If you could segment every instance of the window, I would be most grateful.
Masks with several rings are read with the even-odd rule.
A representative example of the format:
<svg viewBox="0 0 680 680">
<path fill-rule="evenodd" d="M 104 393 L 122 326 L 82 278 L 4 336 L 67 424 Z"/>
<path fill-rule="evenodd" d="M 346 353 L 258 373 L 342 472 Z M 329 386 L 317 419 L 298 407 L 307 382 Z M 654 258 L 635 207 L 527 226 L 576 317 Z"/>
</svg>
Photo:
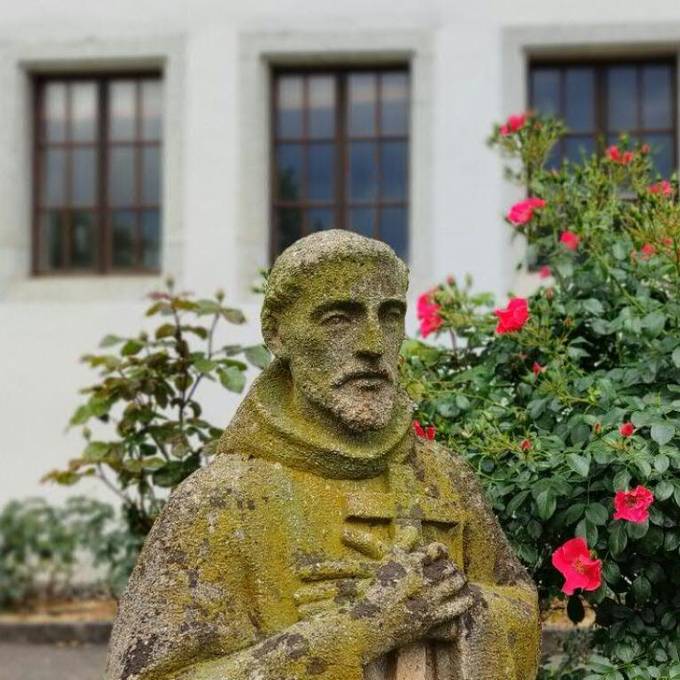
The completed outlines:
<svg viewBox="0 0 680 680">
<path fill-rule="evenodd" d="M 274 256 L 300 237 L 315 231 L 332 227 L 351 229 L 364 235 L 382 239 L 391 245 L 401 257 L 406 258 L 408 246 L 408 142 L 409 74 L 404 68 L 382 68 L 311 71 L 276 71 L 273 80 L 273 157 L 272 252 Z"/>
<path fill-rule="evenodd" d="M 34 221 L 34 271 L 38 273 L 155 271 L 159 270 L 161 193 L 162 82 L 157 74 L 140 75 L 45 77 L 36 78 Z"/>
<path fill-rule="evenodd" d="M 541 113 L 560 116 L 570 130 L 556 149 L 550 163 L 559 164 L 563 158 L 578 162 L 582 151 L 589 154 L 597 150 L 601 151 L 601 145 L 616 143 L 620 134 L 629 133 L 632 142 L 649 143 L 656 171 L 667 178 L 677 166 L 676 150 L 677 140 L 676 105 L 676 68 L 674 58 L 638 61 L 550 63 L 532 63 L 530 71 L 530 106 Z"/>
</svg>

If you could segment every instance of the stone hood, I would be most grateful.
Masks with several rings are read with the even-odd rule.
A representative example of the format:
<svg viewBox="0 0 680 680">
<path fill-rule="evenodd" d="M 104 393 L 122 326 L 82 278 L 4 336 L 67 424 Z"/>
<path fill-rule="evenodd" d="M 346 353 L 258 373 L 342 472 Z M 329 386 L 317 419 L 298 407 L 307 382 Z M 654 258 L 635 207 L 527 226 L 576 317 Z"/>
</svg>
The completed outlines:
<svg viewBox="0 0 680 680">
<path fill-rule="evenodd" d="M 411 427 L 413 406 L 406 393 L 399 389 L 392 417 L 387 427 L 378 432 L 355 434 L 339 428 L 335 429 L 318 422 L 312 422 L 294 415 L 290 406 L 292 389 L 290 374 L 285 364 L 275 360 L 255 381 L 219 441 L 217 451 L 221 454 L 236 453 L 269 460 L 331 478 L 342 479 L 356 479 L 376 476 L 384 472 L 390 462 L 401 459 L 407 454 L 413 439 Z"/>
</svg>

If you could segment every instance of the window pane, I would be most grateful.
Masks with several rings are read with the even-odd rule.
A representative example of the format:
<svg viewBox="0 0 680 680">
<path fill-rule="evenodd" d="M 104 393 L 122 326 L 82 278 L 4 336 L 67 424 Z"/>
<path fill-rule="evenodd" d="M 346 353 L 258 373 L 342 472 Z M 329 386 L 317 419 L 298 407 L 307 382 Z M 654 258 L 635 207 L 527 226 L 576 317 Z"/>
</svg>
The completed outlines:
<svg viewBox="0 0 680 680">
<path fill-rule="evenodd" d="M 608 102 L 608 129 L 615 131 L 624 131 L 637 128 L 637 100 L 638 96 L 636 70 L 632 65 L 623 67 L 611 67 L 607 73 Z"/>
<path fill-rule="evenodd" d="M 395 134 L 402 135 L 408 133 L 408 75 L 404 73 L 384 73 L 381 78 L 381 134 Z"/>
<path fill-rule="evenodd" d="M 95 140 L 97 135 L 97 92 L 95 83 L 89 82 L 80 83 L 79 82 L 71 84 L 71 140 L 78 142 L 91 142 Z"/>
<path fill-rule="evenodd" d="M 651 148 L 651 155 L 655 170 L 660 173 L 662 177 L 669 178 L 674 169 L 673 164 L 673 136 L 669 134 L 648 134 L 643 137 L 643 142 L 649 144 Z"/>
<path fill-rule="evenodd" d="M 376 76 L 372 74 L 351 74 L 348 79 L 349 135 L 375 135 L 376 86 Z"/>
<path fill-rule="evenodd" d="M 302 114 L 303 102 L 303 79 L 299 76 L 287 76 L 278 78 L 277 82 L 278 88 L 277 133 L 279 137 L 301 137 L 303 130 L 303 118 Z"/>
<path fill-rule="evenodd" d="M 110 87 L 109 94 L 110 102 L 109 106 L 110 110 L 110 137 L 114 140 L 130 140 L 135 138 L 136 106 L 136 98 L 135 94 L 136 86 L 134 81 L 112 81 Z"/>
<path fill-rule="evenodd" d="M 113 265 L 116 267 L 132 267 L 135 263 L 135 234 L 136 212 L 127 210 L 129 211 L 113 211 L 111 214 L 111 223 L 113 243 L 112 256 Z"/>
<path fill-rule="evenodd" d="M 595 152 L 596 148 L 595 141 L 592 137 L 567 137 L 564 142 L 564 158 L 574 162 L 581 162 L 584 157 L 584 153 L 588 157 Z"/>
<path fill-rule="evenodd" d="M 128 146 L 126 147 L 114 147 L 109 150 L 109 204 L 115 206 L 126 206 L 133 205 L 135 201 L 134 189 L 135 185 L 135 167 L 134 160 L 135 152 L 133 147 Z"/>
<path fill-rule="evenodd" d="M 330 209 L 311 209 L 306 211 L 307 213 L 307 232 L 314 232 L 334 227 L 334 211 Z"/>
<path fill-rule="evenodd" d="M 359 208 L 350 211 L 350 224 L 347 226 L 352 230 L 362 235 L 369 237 L 375 237 L 375 209 L 371 208 Z"/>
<path fill-rule="evenodd" d="M 302 177 L 302 145 L 298 144 L 280 144 L 277 149 L 277 196 L 279 200 L 299 200 L 301 197 Z"/>
<path fill-rule="evenodd" d="M 146 80 L 141 83 L 142 105 L 142 138 L 145 140 L 160 140 L 162 135 L 162 83 L 158 80 Z"/>
<path fill-rule="evenodd" d="M 47 206 L 56 206 L 65 204 L 65 191 L 66 155 L 63 149 L 48 148 L 43 155 L 42 172 L 42 192 L 43 204 Z"/>
<path fill-rule="evenodd" d="M 278 225 L 278 250 L 280 251 L 286 248 L 302 236 L 302 210 L 297 208 L 282 208 L 277 211 Z"/>
<path fill-rule="evenodd" d="M 38 266 L 41 271 L 57 269 L 62 266 L 63 239 L 65 235 L 63 214 L 58 211 L 50 211 L 42 213 L 40 221 L 40 235 L 39 239 L 40 245 L 39 259 Z"/>
<path fill-rule="evenodd" d="M 74 211 L 71 215 L 72 224 L 71 229 L 72 240 L 71 243 L 71 266 L 75 268 L 90 268 L 94 265 L 95 257 L 95 245 L 94 214 L 89 211 Z"/>
<path fill-rule="evenodd" d="M 96 150 L 89 148 L 72 150 L 73 177 L 72 184 L 72 204 L 80 206 L 93 206 L 96 202 L 97 171 L 96 156 Z"/>
<path fill-rule="evenodd" d="M 407 259 L 408 254 L 407 251 L 408 240 L 406 214 L 406 209 L 402 208 L 390 208 L 381 209 L 380 230 L 380 238 L 391 246 L 400 258 Z"/>
<path fill-rule="evenodd" d="M 142 212 L 142 265 L 147 268 L 158 269 L 160 261 L 160 214 L 159 210 L 146 210 Z"/>
<path fill-rule="evenodd" d="M 308 198 L 315 200 L 329 200 L 333 197 L 334 189 L 334 167 L 335 159 L 334 146 L 331 144 L 311 144 L 308 148 Z"/>
<path fill-rule="evenodd" d="M 532 70 L 532 105 L 537 111 L 543 115 L 560 115 L 559 89 L 560 75 L 558 69 L 545 69 L 541 68 Z"/>
<path fill-rule="evenodd" d="M 351 200 L 374 200 L 377 194 L 377 171 L 375 159 L 376 155 L 376 144 L 369 142 L 354 142 L 350 144 L 349 163 L 349 195 Z"/>
<path fill-rule="evenodd" d="M 160 149 L 157 147 L 145 147 L 142 152 L 142 173 L 143 177 L 142 194 L 142 203 L 149 205 L 160 204 L 160 186 L 161 182 L 160 159 Z"/>
<path fill-rule="evenodd" d="M 646 66 L 642 73 L 642 126 L 646 128 L 672 128 L 672 101 L 671 70 L 669 66 L 662 65 Z"/>
<path fill-rule="evenodd" d="M 594 71 L 590 68 L 568 68 L 565 74 L 565 122 L 570 130 L 576 132 L 594 130 L 595 125 L 594 116 L 595 107 L 594 96 Z"/>
<path fill-rule="evenodd" d="M 61 142 L 65 140 L 66 136 L 66 84 L 55 82 L 46 84 L 44 91 L 45 134 L 47 141 L 56 142 Z"/>
<path fill-rule="evenodd" d="M 309 76 L 308 81 L 309 121 L 309 137 L 332 137 L 335 133 L 335 79 L 330 76 Z"/>
<path fill-rule="evenodd" d="M 407 193 L 407 146 L 405 142 L 384 142 L 381 146 L 381 172 L 382 178 L 381 197 L 384 199 L 392 199 L 405 200 Z"/>
<path fill-rule="evenodd" d="M 562 163 L 563 142 L 557 142 L 552 148 L 549 153 L 545 163 L 545 169 L 559 169 Z"/>
</svg>

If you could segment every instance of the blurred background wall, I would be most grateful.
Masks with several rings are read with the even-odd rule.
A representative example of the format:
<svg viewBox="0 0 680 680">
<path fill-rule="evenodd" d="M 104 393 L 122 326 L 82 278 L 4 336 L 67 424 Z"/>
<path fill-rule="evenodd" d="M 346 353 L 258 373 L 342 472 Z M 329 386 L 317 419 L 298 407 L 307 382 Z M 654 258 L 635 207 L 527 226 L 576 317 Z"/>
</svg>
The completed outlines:
<svg viewBox="0 0 680 680">
<path fill-rule="evenodd" d="M 668 175 L 677 165 L 677 54 L 680 47 L 680 4 L 672 0 L 645 3 L 622 0 L 529 1 L 309 0 L 144 0 L 103 3 L 80 0 L 0 2 L 0 457 L 0 500 L 37 494 L 57 498 L 65 491 L 39 485 L 41 475 L 80 453 L 80 435 L 63 431 L 81 388 L 92 378 L 76 361 L 108 332 L 133 333 L 139 330 L 146 296 L 172 274 L 179 288 L 206 294 L 223 287 L 231 304 L 243 307 L 251 323 L 232 332 L 230 341 L 258 342 L 259 299 L 249 287 L 277 251 L 302 234 L 330 226 L 350 228 L 388 240 L 411 266 L 413 297 L 447 275 L 473 274 L 476 287 L 503 295 L 531 288 L 537 275 L 514 270 L 522 255 L 521 240 L 510 241 L 501 217 L 519 193 L 504 182 L 499 161 L 483 144 L 493 122 L 530 107 L 564 116 L 573 134 L 553 161 L 597 150 L 624 131 L 652 148 L 660 175 Z M 206 405 L 208 417 L 226 425 L 237 399 L 216 392 Z"/>
</svg>

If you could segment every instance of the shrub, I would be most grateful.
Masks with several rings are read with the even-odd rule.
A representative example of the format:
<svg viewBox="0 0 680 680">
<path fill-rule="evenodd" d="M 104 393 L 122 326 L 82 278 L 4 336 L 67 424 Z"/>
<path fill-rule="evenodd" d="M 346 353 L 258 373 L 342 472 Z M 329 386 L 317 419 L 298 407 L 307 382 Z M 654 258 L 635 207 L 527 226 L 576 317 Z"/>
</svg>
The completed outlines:
<svg viewBox="0 0 680 680">
<path fill-rule="evenodd" d="M 630 148 L 625 138 L 604 154 L 549 170 L 544 167 L 548 152 L 564 131 L 562 124 L 528 115 L 516 129 L 497 128 L 490 141 L 512 159 L 508 175 L 528 188 L 531 199 L 511 207 L 505 220 L 526 241 L 530 261 L 541 263 L 542 286 L 527 299 L 513 297 L 506 308 L 494 310 L 491 296 L 473 294 L 469 282 L 448 281 L 425 294 L 418 303 L 422 330 L 451 338 L 452 346 L 430 346 L 413 339 L 404 346 L 403 377 L 408 390 L 419 402 L 419 422 L 436 426 L 438 438 L 467 457 L 477 471 L 508 536 L 537 582 L 543 607 L 547 609 L 556 598 L 564 598 L 565 580 L 553 565 L 553 554 L 570 539 L 582 537 L 590 553 L 570 574 L 591 590 L 578 589 L 566 599 L 571 620 L 582 620 L 585 600 L 596 612 L 595 647 L 598 654 L 563 678 L 680 678 L 680 449 L 680 213 L 676 183 L 654 181 L 648 147 Z M 644 489 L 653 493 L 652 506 L 645 510 Z"/>
<path fill-rule="evenodd" d="M 100 590 L 107 594 L 117 594 L 124 587 L 138 551 L 138 542 L 116 518 L 113 508 L 108 504 L 82 497 L 72 497 L 61 507 L 52 506 L 42 499 L 31 499 L 24 501 L 11 501 L 0 511 L 0 607 L 15 606 L 32 598 L 67 596 L 75 589 L 74 577 L 78 568 L 85 564 L 99 569 L 101 576 Z"/>
<path fill-rule="evenodd" d="M 71 460 L 67 469 L 51 471 L 44 479 L 71 486 L 84 477 L 96 477 L 120 498 L 131 533 L 142 539 L 161 510 L 167 492 L 206 462 L 212 454 L 214 445 L 222 430 L 204 419 L 197 389 L 208 380 L 239 394 L 245 385 L 247 364 L 236 357 L 241 355 L 252 365 L 261 368 L 269 362 L 269 355 L 264 346 L 216 345 L 220 322 L 240 324 L 246 320 L 239 310 L 225 306 L 223 293 L 219 293 L 212 299 L 195 299 L 188 293 L 175 293 L 171 281 L 166 291 L 151 294 L 152 302 L 145 316 L 160 319 L 153 333 L 142 332 L 132 339 L 108 334 L 100 344 L 101 349 L 118 351 L 84 355 L 82 360 L 89 366 L 100 371 L 99 382 L 82 390 L 88 399 L 77 408 L 70 421 L 70 426 L 80 426 L 87 444 L 79 458 Z M 111 431 L 109 437 L 101 436 L 107 425 Z"/>
</svg>

